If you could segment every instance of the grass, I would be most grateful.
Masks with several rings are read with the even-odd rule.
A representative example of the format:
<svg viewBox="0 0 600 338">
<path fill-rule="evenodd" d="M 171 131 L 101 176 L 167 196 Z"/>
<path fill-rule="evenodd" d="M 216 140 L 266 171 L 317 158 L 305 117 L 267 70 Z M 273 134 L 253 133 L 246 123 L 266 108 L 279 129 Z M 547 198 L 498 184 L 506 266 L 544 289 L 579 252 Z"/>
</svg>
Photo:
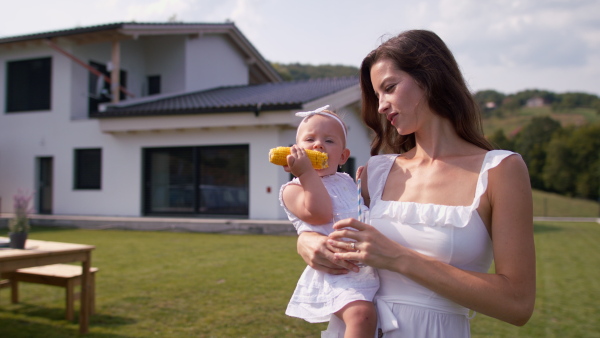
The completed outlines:
<svg viewBox="0 0 600 338">
<path fill-rule="evenodd" d="M 97 313 L 92 316 L 89 337 L 297 337 L 317 337 L 326 324 L 311 324 L 284 315 L 286 304 L 305 265 L 296 253 L 294 236 L 240 235 L 221 235 L 194 233 L 64 229 L 58 228 L 38 228 L 29 235 L 36 239 L 83 243 L 97 245 L 93 255 L 93 265 L 100 268 L 97 278 Z M 600 239 L 600 225 L 595 223 L 562 223 L 542 222 L 535 225 L 537 256 L 538 289 L 535 313 L 528 325 L 519 328 L 482 315 L 477 315 L 472 323 L 473 337 L 600 337 L 600 304 L 597 300 L 600 290 L 600 256 L 597 243 Z M 21 304 L 9 304 L 9 290 L 0 291 L 0 329 L 2 337 L 73 337 L 78 335 L 78 325 L 64 320 L 64 294 L 62 289 L 49 286 L 23 283 L 21 287 Z"/>
<path fill-rule="evenodd" d="M 285 306 L 305 265 L 296 255 L 295 236 L 219 235 L 192 233 L 74 230 L 70 229 L 38 229 L 29 236 L 38 239 L 91 244 L 97 247 L 93 254 L 92 265 L 100 268 L 97 277 L 97 314 L 91 318 L 90 337 L 278 337 L 310 337 L 319 332 L 319 327 L 285 316 Z M 0 337 L 69 337 L 77 335 L 79 325 L 64 320 L 64 294 L 62 289 L 48 286 L 23 283 L 21 287 L 21 304 L 9 304 L 9 290 L 1 291 L 0 322 Z"/>
<path fill-rule="evenodd" d="M 535 224 L 535 234 L 537 265 L 537 293 L 535 310 L 531 320 L 523 327 L 515 327 L 482 315 L 477 315 L 472 321 L 473 337 L 600 337 L 600 322 L 598 318 L 600 307 L 598 300 L 600 293 L 600 257 L 598 242 L 600 238 L 600 223 L 560 223 L 544 222 Z"/>
<path fill-rule="evenodd" d="M 533 192 L 534 216 L 555 217 L 600 217 L 600 206 L 598 202 L 590 200 L 565 197 L 566 196 L 535 190 Z"/>
</svg>

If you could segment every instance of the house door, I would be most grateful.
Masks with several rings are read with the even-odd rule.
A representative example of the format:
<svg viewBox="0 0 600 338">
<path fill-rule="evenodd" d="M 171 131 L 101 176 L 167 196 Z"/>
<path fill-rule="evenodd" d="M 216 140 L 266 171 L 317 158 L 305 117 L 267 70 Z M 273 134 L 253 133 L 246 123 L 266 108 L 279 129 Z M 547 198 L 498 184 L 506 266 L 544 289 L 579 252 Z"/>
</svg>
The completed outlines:
<svg viewBox="0 0 600 338">
<path fill-rule="evenodd" d="M 52 214 L 52 210 L 53 182 L 53 157 L 39 157 L 38 160 L 38 171 L 39 175 L 38 180 L 38 213 L 43 214 Z"/>
</svg>

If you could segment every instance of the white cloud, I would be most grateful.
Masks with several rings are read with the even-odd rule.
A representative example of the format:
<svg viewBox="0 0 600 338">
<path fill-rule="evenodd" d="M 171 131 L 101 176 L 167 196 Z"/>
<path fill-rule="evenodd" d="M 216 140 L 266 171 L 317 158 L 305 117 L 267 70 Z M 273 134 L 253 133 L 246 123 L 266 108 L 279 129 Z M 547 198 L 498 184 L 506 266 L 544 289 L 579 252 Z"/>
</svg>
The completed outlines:
<svg viewBox="0 0 600 338">
<path fill-rule="evenodd" d="M 174 16 L 179 20 L 181 14 L 190 9 L 193 1 L 189 0 L 156 0 L 152 1 L 137 1 L 126 6 L 127 17 L 131 20 L 136 21 L 150 21 L 163 22 Z"/>
<path fill-rule="evenodd" d="M 474 89 L 493 88 L 506 92 L 513 92 L 518 89 L 536 87 L 552 90 L 580 90 L 600 94 L 600 19 L 600 0 L 424 0 L 415 2 L 388 0 L 313 0 L 291 1 L 269 0 L 39 0 L 7 1 L 0 12 L 0 36 L 9 36 L 133 20 L 140 22 L 165 22 L 174 14 L 179 22 L 224 22 L 231 19 L 241 31 L 268 61 L 288 63 L 333 64 L 359 65 L 365 55 L 388 37 L 407 29 L 429 29 L 435 31 L 450 47 Z"/>
</svg>

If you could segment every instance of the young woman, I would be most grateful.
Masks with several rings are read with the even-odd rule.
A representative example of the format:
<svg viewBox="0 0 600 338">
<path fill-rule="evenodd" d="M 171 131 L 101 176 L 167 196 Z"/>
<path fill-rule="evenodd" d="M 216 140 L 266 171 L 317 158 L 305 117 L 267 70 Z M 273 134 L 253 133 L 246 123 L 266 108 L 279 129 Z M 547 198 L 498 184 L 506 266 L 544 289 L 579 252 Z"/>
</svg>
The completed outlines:
<svg viewBox="0 0 600 338">
<path fill-rule="evenodd" d="M 312 233 L 303 233 L 298 239 L 298 252 L 312 268 L 333 274 L 343 274 L 358 268 L 349 261 L 358 261 L 378 269 L 381 286 L 375 297 L 378 312 L 380 333 L 385 337 L 470 337 L 469 320 L 476 311 L 516 325 L 524 325 L 532 314 L 535 297 L 535 253 L 533 237 L 531 189 L 527 169 L 519 154 L 493 149 L 483 136 L 478 110 L 451 52 L 437 35 L 429 31 L 415 30 L 405 32 L 385 42 L 366 56 L 361 66 L 361 85 L 363 100 L 362 118 L 375 134 L 371 151 L 372 157 L 361 174 L 365 201 L 370 207 L 370 225 L 349 219 L 334 224 L 336 231 L 327 237 Z M 328 331 L 332 334 L 344 331 L 343 323 L 331 321 Z M 340 239 L 345 237 L 355 240 L 354 246 Z M 494 259 L 495 271 L 487 272 Z M 358 231 L 342 230 L 350 226 Z"/>
</svg>

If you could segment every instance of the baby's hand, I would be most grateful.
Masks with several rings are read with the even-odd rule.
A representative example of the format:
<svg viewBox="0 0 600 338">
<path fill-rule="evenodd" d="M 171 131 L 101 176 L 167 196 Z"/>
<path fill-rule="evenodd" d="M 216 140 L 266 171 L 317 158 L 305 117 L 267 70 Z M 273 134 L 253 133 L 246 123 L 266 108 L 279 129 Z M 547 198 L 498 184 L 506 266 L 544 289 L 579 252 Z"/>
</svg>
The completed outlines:
<svg viewBox="0 0 600 338">
<path fill-rule="evenodd" d="M 291 153 L 286 157 L 287 161 L 290 171 L 294 176 L 299 177 L 307 172 L 314 169 L 310 160 L 304 149 L 294 144 L 291 148 Z"/>
</svg>

